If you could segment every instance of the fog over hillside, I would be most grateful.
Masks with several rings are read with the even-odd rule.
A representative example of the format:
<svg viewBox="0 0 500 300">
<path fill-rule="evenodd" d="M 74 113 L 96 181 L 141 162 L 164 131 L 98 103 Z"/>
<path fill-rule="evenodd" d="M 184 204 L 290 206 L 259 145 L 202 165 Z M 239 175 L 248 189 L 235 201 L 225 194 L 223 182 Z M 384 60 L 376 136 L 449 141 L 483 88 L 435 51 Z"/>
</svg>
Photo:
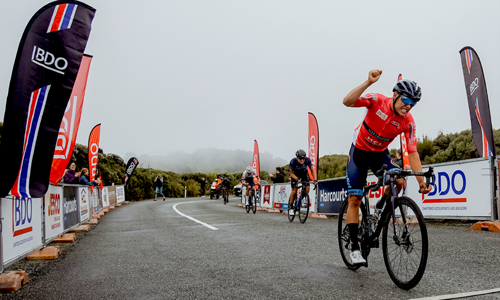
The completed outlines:
<svg viewBox="0 0 500 300">
<path fill-rule="evenodd" d="M 199 172 L 203 173 L 218 172 L 228 172 L 230 173 L 243 172 L 247 166 L 251 164 L 253 151 L 235 150 L 229 150 L 210 148 L 197 150 L 191 154 L 183 152 L 174 152 L 163 155 L 152 156 L 146 155 L 136 156 L 140 163 L 139 167 L 146 168 L 151 168 L 179 173 L 194 173 Z M 275 158 L 270 152 L 264 152 L 260 154 L 261 171 L 272 171 L 278 166 L 284 166 L 290 162 L 281 158 Z M 127 153 L 124 159 L 126 162 L 130 157 L 135 156 L 133 153 Z"/>
</svg>

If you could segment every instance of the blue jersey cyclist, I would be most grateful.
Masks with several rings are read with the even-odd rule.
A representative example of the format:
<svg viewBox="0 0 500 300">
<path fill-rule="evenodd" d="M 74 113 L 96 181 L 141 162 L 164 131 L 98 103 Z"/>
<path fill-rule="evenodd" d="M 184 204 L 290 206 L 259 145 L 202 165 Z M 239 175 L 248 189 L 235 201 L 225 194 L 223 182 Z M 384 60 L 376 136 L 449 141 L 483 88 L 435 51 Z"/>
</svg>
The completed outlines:
<svg viewBox="0 0 500 300">
<path fill-rule="evenodd" d="M 292 179 L 291 184 L 292 190 L 291 194 L 289 198 L 289 202 L 288 207 L 291 208 L 297 194 L 297 184 L 300 182 L 306 186 L 306 192 L 309 193 L 309 182 L 310 180 L 308 172 L 308 167 L 313 175 L 314 179 L 314 183 L 317 184 L 316 172 L 314 172 L 312 164 L 310 158 L 306 157 L 306 152 L 300 148 L 295 154 L 297 156 L 291 160 L 289 165 L 290 175 Z"/>
<path fill-rule="evenodd" d="M 361 96 L 366 89 L 374 83 L 378 81 L 382 73 L 382 70 L 371 70 L 367 80 L 347 94 L 343 101 L 344 105 L 348 107 L 366 107 L 366 113 L 362 123 L 356 129 L 353 143 L 350 150 L 346 170 L 349 200 L 348 210 L 346 215 L 352 247 L 350 257 L 353 264 L 361 264 L 366 263 L 359 250 L 358 235 L 359 209 L 366 180 L 368 168 L 375 172 L 381 169 L 385 163 L 389 169 L 401 168 L 391 158 L 387 149 L 392 140 L 400 134 L 404 132 L 407 137 L 407 146 L 409 153 L 409 160 L 413 171 L 421 172 L 422 168 L 417 148 L 416 125 L 410 111 L 418 102 L 421 97 L 421 89 L 414 81 L 406 80 L 398 81 L 394 88 L 392 98 L 379 94 L 369 94 L 363 97 Z M 425 194 L 431 192 L 432 186 L 427 187 L 423 177 L 419 176 L 417 178 L 421 192 Z M 389 189 L 386 189 L 386 193 L 376 205 L 376 209 L 381 209 L 388 198 Z M 400 178 L 397 182 L 399 192 L 404 182 Z"/>
<path fill-rule="evenodd" d="M 246 186 L 246 195 L 248 198 L 249 194 L 249 187 L 254 188 L 252 189 L 256 190 L 256 184 L 255 186 L 254 176 L 255 178 L 259 178 L 259 177 L 254 169 L 250 166 L 248 166 L 244 172 L 242 176 L 242 184 Z"/>
</svg>

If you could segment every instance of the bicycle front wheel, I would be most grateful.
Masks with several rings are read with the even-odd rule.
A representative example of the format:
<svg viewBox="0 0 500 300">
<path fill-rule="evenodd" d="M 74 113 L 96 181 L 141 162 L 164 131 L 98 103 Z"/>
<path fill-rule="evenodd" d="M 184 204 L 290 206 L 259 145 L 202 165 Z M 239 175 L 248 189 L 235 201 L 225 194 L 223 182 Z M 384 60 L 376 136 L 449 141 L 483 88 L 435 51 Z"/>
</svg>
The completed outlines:
<svg viewBox="0 0 500 300">
<path fill-rule="evenodd" d="M 338 241 L 342 259 L 347 267 L 352 270 L 356 270 L 362 266 L 359 264 L 353 264 L 350 255 L 352 251 L 352 246 L 347 220 L 347 212 L 349 204 L 348 203 L 348 198 L 344 200 L 339 213 L 338 228 Z M 365 207 L 363 201 L 358 211 L 359 215 L 358 240 L 361 242 L 360 238 L 363 233 L 363 228 L 362 224 L 363 216 L 365 212 Z"/>
<path fill-rule="evenodd" d="M 295 217 L 295 208 L 294 210 L 295 204 L 295 200 L 293 203 L 288 205 L 288 212 L 287 210 L 288 219 L 290 222 L 294 222 L 293 221 Z"/>
<path fill-rule="evenodd" d="M 425 271 L 428 254 L 428 237 L 425 223 L 421 211 L 413 200 L 407 197 L 399 197 L 395 199 L 395 209 L 396 225 L 393 227 L 392 211 L 389 215 L 388 221 L 384 224 L 383 231 L 383 242 L 382 246 L 384 261 L 389 274 L 394 283 L 399 287 L 407 290 L 416 286 L 421 279 Z M 396 232 L 393 231 L 396 227 Z"/>
<path fill-rule="evenodd" d="M 255 196 L 253 193 L 252 198 L 252 210 L 253 214 L 255 214 L 257 210 L 257 206 L 255 198 Z"/>
<path fill-rule="evenodd" d="M 306 219 L 307 220 L 309 209 L 310 204 L 310 200 L 308 195 L 304 195 L 304 196 L 301 200 L 301 202 L 299 206 L 299 217 L 300 223 L 305 223 Z"/>
</svg>

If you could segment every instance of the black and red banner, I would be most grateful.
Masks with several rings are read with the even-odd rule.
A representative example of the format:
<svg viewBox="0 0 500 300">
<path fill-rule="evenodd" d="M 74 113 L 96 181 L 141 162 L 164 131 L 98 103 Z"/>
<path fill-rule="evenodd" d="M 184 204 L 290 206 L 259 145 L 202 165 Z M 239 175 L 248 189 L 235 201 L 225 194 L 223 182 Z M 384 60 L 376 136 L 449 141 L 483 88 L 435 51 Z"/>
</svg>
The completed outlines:
<svg viewBox="0 0 500 300">
<path fill-rule="evenodd" d="M 259 176 L 260 178 L 260 164 L 259 149 L 258 144 L 256 140 L 254 140 L 254 148 L 252 160 L 252 167 L 256 172 L 258 177 Z"/>
<path fill-rule="evenodd" d="M 318 173 L 319 155 L 319 130 L 317 120 L 313 113 L 309 112 L 308 115 L 309 130 L 308 139 L 308 156 L 311 160 L 312 165 L 317 178 Z M 314 178 L 310 172 L 309 174 L 310 178 Z"/>
<path fill-rule="evenodd" d="M 130 158 L 127 164 L 126 169 L 124 183 L 126 185 L 131 177 L 134 171 L 138 165 L 139 163 L 138 159 L 135 157 L 131 157 L 133 158 Z"/>
<path fill-rule="evenodd" d="M 92 182 L 96 177 L 96 175 L 99 176 L 98 171 L 98 160 L 99 148 L 100 138 L 101 124 L 97 124 L 91 131 L 90 136 L 89 134 L 88 151 L 89 173 L 89 181 Z"/>
<path fill-rule="evenodd" d="M 41 8 L 30 20 L 22 36 L 15 60 L 7 98 L 0 154 L 4 161 L 0 179 L 0 196 L 6 196 L 10 190 L 13 195 L 27 198 L 44 196 L 48 188 L 51 166 L 59 130 L 77 75 L 90 32 L 95 9 L 81 2 L 68 0 L 69 1 L 55 1 Z"/>
<path fill-rule="evenodd" d="M 496 156 L 496 150 L 493 135 L 488 97 L 482 66 L 478 56 L 474 49 L 470 47 L 463 47 L 460 51 L 463 72 L 469 108 L 473 139 L 480 157 Z"/>
<path fill-rule="evenodd" d="M 50 176 L 50 183 L 55 185 L 60 181 L 63 174 L 70 161 L 75 145 L 80 122 L 84 98 L 87 80 L 92 57 L 84 54 L 72 92 L 70 99 L 66 108 L 64 116 L 61 123 L 55 149 Z"/>
</svg>

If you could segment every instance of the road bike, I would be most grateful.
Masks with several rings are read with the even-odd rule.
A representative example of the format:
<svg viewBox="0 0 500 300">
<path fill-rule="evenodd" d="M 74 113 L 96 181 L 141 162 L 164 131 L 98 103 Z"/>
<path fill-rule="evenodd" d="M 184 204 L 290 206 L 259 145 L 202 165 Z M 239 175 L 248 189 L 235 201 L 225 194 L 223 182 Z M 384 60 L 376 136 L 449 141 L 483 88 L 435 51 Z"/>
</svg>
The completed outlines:
<svg viewBox="0 0 500 300">
<path fill-rule="evenodd" d="M 362 266 L 368 267 L 368 257 L 371 248 L 379 248 L 379 236 L 382 231 L 382 248 L 385 265 L 390 277 L 397 286 L 407 290 L 417 286 L 425 271 L 428 254 L 428 237 L 425 222 L 419 207 L 413 200 L 405 196 L 397 196 L 397 189 L 396 180 L 410 176 L 425 176 L 427 186 L 434 185 L 435 177 L 431 166 L 427 172 L 414 172 L 397 169 L 388 171 L 385 164 L 382 169 L 376 172 L 378 179 L 377 183 L 364 187 L 363 194 L 363 200 L 360 206 L 358 234 L 362 257 L 366 260 L 365 264 L 353 264 L 350 257 L 352 246 L 346 217 L 348 206 L 348 199 L 344 200 L 339 214 L 338 231 L 338 239 L 341 255 L 344 262 L 349 269 L 355 270 Z M 370 214 L 369 203 L 369 191 L 375 191 L 386 185 L 390 186 L 391 195 L 390 200 L 386 201 L 382 210 L 376 210 L 375 214 Z"/>
<path fill-rule="evenodd" d="M 246 212 L 249 213 L 251 209 L 252 211 L 255 215 L 257 208 L 257 206 L 255 202 L 255 190 L 253 189 L 253 185 L 249 185 L 249 187 L 246 187 L 250 189 L 249 192 L 248 201 L 246 205 Z"/>
<path fill-rule="evenodd" d="M 310 205 L 310 199 L 308 193 L 306 192 L 306 188 L 309 184 L 309 182 L 301 182 L 303 181 L 297 183 L 297 197 L 295 197 L 293 204 L 288 209 L 288 218 L 291 223 L 294 220 L 297 210 L 298 214 L 300 223 L 304 223 L 307 219 L 309 211 Z M 316 185 L 315 185 L 313 189 L 316 189 Z"/>
</svg>

